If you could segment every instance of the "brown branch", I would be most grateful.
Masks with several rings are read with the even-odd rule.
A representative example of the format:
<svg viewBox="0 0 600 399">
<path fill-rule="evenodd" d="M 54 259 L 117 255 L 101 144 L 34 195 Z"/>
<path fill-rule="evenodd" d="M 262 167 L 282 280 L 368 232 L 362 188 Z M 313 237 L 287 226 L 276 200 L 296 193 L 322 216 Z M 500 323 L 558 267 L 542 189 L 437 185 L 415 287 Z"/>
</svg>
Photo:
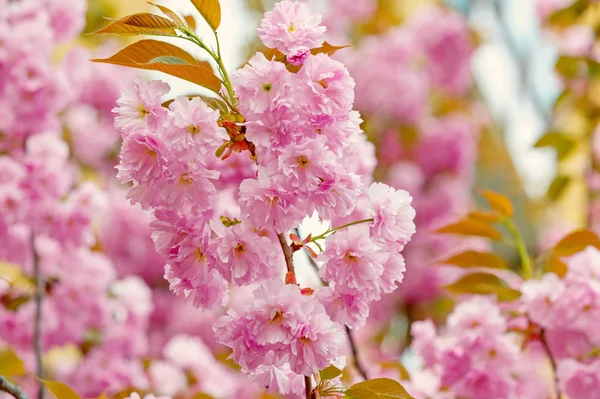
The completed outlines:
<svg viewBox="0 0 600 399">
<path fill-rule="evenodd" d="M 42 308 L 45 285 L 44 281 L 41 275 L 39 257 L 35 248 L 35 238 L 33 230 L 31 233 L 31 247 L 33 258 L 34 273 L 36 286 L 35 299 L 34 337 L 33 344 L 36 361 L 37 375 L 39 379 L 44 379 L 44 372 L 42 360 L 41 336 L 42 314 Z M 41 381 L 39 383 L 38 399 L 44 399 L 44 387 Z"/>
<path fill-rule="evenodd" d="M 368 380 L 368 377 L 366 372 L 364 368 L 359 359 L 358 354 L 357 347 L 353 338 L 352 332 L 348 326 L 345 326 L 346 331 L 349 343 L 352 351 L 353 357 L 353 362 L 360 375 L 361 375 L 364 380 Z"/>
<path fill-rule="evenodd" d="M 291 273 L 295 275 L 295 270 L 293 262 L 293 252 L 292 248 L 288 245 L 284 235 L 283 233 L 278 233 L 277 236 L 281 245 L 284 255 L 287 269 L 288 273 Z"/>
<path fill-rule="evenodd" d="M 545 330 L 543 328 L 540 333 L 540 341 L 547 354 L 548 358 L 550 361 L 552 367 L 553 373 L 554 382 L 556 398 L 559 399 L 562 397 L 559 386 L 557 376 L 557 366 L 546 338 Z"/>
<path fill-rule="evenodd" d="M 14 384 L 7 380 L 4 376 L 0 375 L 0 391 L 2 391 L 6 392 L 14 397 L 14 398 L 19 399 L 29 399 L 27 395 L 22 391 L 20 387 Z"/>
<path fill-rule="evenodd" d="M 311 376 L 305 376 L 304 381 L 305 379 L 305 391 L 306 399 L 313 399 L 314 397 L 312 394 L 312 383 Z"/>
</svg>

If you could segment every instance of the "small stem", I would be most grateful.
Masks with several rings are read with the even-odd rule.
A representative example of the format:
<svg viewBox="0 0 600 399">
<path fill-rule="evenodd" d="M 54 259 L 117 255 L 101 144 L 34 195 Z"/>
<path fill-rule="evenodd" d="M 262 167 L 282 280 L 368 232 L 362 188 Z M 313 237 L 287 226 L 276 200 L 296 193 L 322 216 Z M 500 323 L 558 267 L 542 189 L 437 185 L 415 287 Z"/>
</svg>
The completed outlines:
<svg viewBox="0 0 600 399">
<path fill-rule="evenodd" d="M 227 90 L 231 103 L 235 107 L 237 101 L 235 97 L 230 78 L 226 69 L 222 61 L 220 53 L 220 46 L 217 34 L 215 31 L 215 36 L 217 43 L 217 54 L 212 50 L 197 36 L 195 32 L 190 31 L 186 29 L 182 31 L 192 39 L 190 40 L 197 44 L 203 49 L 208 52 L 218 65 L 222 75 L 224 79 L 224 84 Z"/>
<path fill-rule="evenodd" d="M 36 284 L 35 301 L 34 341 L 33 342 L 36 361 L 37 375 L 39 379 L 44 379 L 44 372 L 42 360 L 41 338 L 42 308 L 45 285 L 44 281 L 41 275 L 39 260 L 39 257 L 35 248 L 35 237 L 33 231 L 31 233 L 31 248 L 33 256 L 34 275 Z M 44 386 L 40 380 L 39 385 L 38 399 L 44 399 Z"/>
<path fill-rule="evenodd" d="M 364 368 L 359 359 L 358 354 L 357 347 L 354 341 L 353 337 L 352 332 L 348 326 L 345 326 L 346 331 L 348 338 L 349 343 L 352 351 L 353 357 L 353 361 L 356 368 L 364 380 L 368 380 L 367 374 Z"/>
<path fill-rule="evenodd" d="M 551 364 L 553 371 L 554 382 L 556 397 L 558 399 L 562 397 L 559 386 L 556 374 L 557 370 L 557 366 L 545 336 L 545 330 L 542 329 L 540 336 L 540 341 L 546 352 Z"/>
<path fill-rule="evenodd" d="M 531 259 L 528 253 L 526 245 L 522 235 L 521 235 L 513 221 L 506 217 L 503 221 L 504 226 L 506 227 L 509 232 L 514 238 L 517 251 L 521 260 L 523 277 L 527 280 L 532 278 L 532 274 Z"/>
<path fill-rule="evenodd" d="M 349 223 L 333 228 L 330 229 L 321 234 L 322 235 L 312 237 L 311 242 L 313 242 L 319 239 L 325 239 L 327 234 L 333 233 L 343 228 L 362 223 L 372 222 L 375 220 L 372 218 L 368 219 L 365 219 Z"/>
<path fill-rule="evenodd" d="M 305 376 L 305 391 L 306 399 L 312 399 L 312 381 L 311 376 Z"/>
<path fill-rule="evenodd" d="M 294 274 L 295 276 L 295 270 L 293 262 L 293 252 L 292 248 L 288 245 L 284 235 L 282 234 L 284 233 L 280 233 L 276 235 L 278 238 L 284 254 L 287 270 L 288 272 Z"/>
<path fill-rule="evenodd" d="M 0 375 L 0 391 L 2 391 L 6 392 L 14 397 L 14 398 L 19 399 L 29 399 L 28 396 L 24 393 L 20 387 L 14 384 L 7 380 L 4 376 Z"/>
</svg>

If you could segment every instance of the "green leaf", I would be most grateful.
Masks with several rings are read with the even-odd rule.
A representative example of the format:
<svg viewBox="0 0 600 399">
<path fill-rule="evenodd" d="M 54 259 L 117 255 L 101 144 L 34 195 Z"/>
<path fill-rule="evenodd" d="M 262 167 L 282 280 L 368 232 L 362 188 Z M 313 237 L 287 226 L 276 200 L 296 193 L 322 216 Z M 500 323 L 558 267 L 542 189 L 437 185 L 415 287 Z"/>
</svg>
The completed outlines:
<svg viewBox="0 0 600 399">
<path fill-rule="evenodd" d="M 188 63 L 187 62 L 180 58 L 172 56 L 161 56 L 153 59 L 149 61 L 150 64 L 154 63 L 158 63 L 175 65 L 177 64 L 181 65 L 185 65 Z"/>
<path fill-rule="evenodd" d="M 575 143 L 574 139 L 564 133 L 551 131 L 541 136 L 538 140 L 534 145 L 535 148 L 550 147 L 556 149 L 558 159 L 560 160 L 566 157 L 575 147 L 576 141 Z"/>
<path fill-rule="evenodd" d="M 497 230 L 491 226 L 471 219 L 463 219 L 439 229 L 435 232 L 449 234 L 455 234 L 488 238 L 495 240 L 502 240 L 502 234 Z"/>
<path fill-rule="evenodd" d="M 508 269 L 503 259 L 493 253 L 476 251 L 472 250 L 468 250 L 450 257 L 437 263 L 458 266 L 466 268 L 475 267 L 482 267 L 498 269 Z"/>
<path fill-rule="evenodd" d="M 57 399 L 81 399 L 81 397 L 71 388 L 65 384 L 60 382 L 49 381 L 41 379 L 40 380 L 52 393 Z"/>
<path fill-rule="evenodd" d="M 580 59 L 572 56 L 561 55 L 557 61 L 555 67 L 556 72 L 565 77 L 576 77 L 580 72 L 583 65 Z"/>
<path fill-rule="evenodd" d="M 139 41 L 130 45 L 111 57 L 104 59 L 92 59 L 93 62 L 107 63 L 140 69 L 160 71 L 168 74 L 188 81 L 209 89 L 217 93 L 221 86 L 221 81 L 214 73 L 209 63 L 205 61 L 198 61 L 191 55 L 178 47 L 166 42 L 148 39 Z M 179 59 L 185 63 L 171 63 L 175 59 Z M 171 62 L 156 62 L 163 57 L 168 57 L 163 59 Z"/>
<path fill-rule="evenodd" d="M 181 28 L 185 28 L 186 26 L 182 19 L 179 16 L 179 15 L 170 9 L 164 6 L 150 2 L 147 3 L 156 7 L 173 22 L 176 26 Z"/>
<path fill-rule="evenodd" d="M 497 296 L 498 300 L 503 301 L 511 301 L 519 298 L 521 294 L 518 290 L 513 289 L 507 286 L 501 279 L 494 275 L 487 273 L 474 273 L 464 276 L 455 282 L 444 287 L 453 294 L 477 294 L 488 295 L 493 294 Z"/>
<path fill-rule="evenodd" d="M 8 349 L 2 349 L 0 352 L 0 375 L 3 375 L 7 377 L 14 377 L 21 376 L 27 373 L 23 362 L 12 350 Z"/>
<path fill-rule="evenodd" d="M 190 0 L 193 4 L 213 30 L 213 32 L 217 30 L 220 24 L 221 18 L 221 9 L 220 4 L 218 0 Z"/>
<path fill-rule="evenodd" d="M 486 199 L 493 210 L 501 215 L 508 217 L 513 217 L 514 210 L 511 201 L 507 197 L 502 194 L 497 193 L 489 190 L 483 190 L 482 194 Z"/>
<path fill-rule="evenodd" d="M 569 6 L 565 8 L 560 9 L 552 14 L 548 18 L 548 22 L 552 25 L 563 28 L 565 28 L 576 24 L 577 19 L 583 14 L 587 7 L 587 0 L 578 0 Z"/>
<path fill-rule="evenodd" d="M 571 181 L 570 177 L 565 175 L 557 175 L 554 179 L 550 185 L 546 194 L 546 197 L 551 201 L 555 201 L 559 199 L 566 189 Z"/>
<path fill-rule="evenodd" d="M 335 378 L 341 375 L 342 374 L 342 370 L 333 365 L 331 365 L 326 368 L 322 370 L 319 371 L 320 377 L 323 380 L 330 380 Z"/>
<path fill-rule="evenodd" d="M 147 13 L 139 13 L 124 17 L 113 22 L 104 28 L 92 33 L 97 34 L 103 34 L 107 33 L 118 34 L 127 36 L 144 35 L 176 35 L 176 30 L 174 29 L 179 27 L 176 22 L 158 15 Z"/>
<path fill-rule="evenodd" d="M 345 398 L 352 399 L 414 399 L 404 388 L 399 382 L 385 378 L 379 378 L 365 381 L 356 384 L 349 388 L 345 392 Z"/>
</svg>

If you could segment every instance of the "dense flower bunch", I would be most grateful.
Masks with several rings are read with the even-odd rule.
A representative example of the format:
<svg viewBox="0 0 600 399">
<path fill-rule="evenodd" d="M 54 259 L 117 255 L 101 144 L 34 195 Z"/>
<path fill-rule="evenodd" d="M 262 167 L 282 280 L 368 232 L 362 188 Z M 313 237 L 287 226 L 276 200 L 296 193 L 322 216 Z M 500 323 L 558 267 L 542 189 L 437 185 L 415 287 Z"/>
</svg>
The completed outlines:
<svg viewBox="0 0 600 399">
<path fill-rule="evenodd" d="M 339 53 L 339 57 L 347 66 L 356 82 L 356 105 L 366 120 L 365 130 L 375 144 L 378 163 L 375 174 L 394 187 L 407 190 L 412 194 L 417 215 L 415 221 L 418 232 L 405 253 L 409 266 L 404 289 L 397 292 L 398 300 L 410 304 L 430 299 L 436 295 L 438 286 L 443 279 L 438 270 L 430 267 L 432 262 L 445 257 L 462 247 L 473 245 L 463 241 L 430 233 L 470 208 L 478 137 L 478 124 L 472 117 L 467 98 L 472 84 L 470 74 L 470 60 L 474 48 L 466 21 L 458 14 L 442 7 L 424 6 L 408 16 L 404 24 L 373 34 L 355 32 L 356 26 L 368 26 L 371 20 L 377 21 L 377 4 L 373 1 L 361 1 L 358 7 L 350 7 L 346 2 L 330 1 L 326 19 L 330 23 L 332 40 L 348 40 L 348 36 L 361 38 L 358 46 Z M 383 319 L 389 320 L 389 312 L 384 312 Z"/>
<path fill-rule="evenodd" d="M 325 29 L 320 23 L 320 15 L 310 13 L 305 4 L 284 0 L 265 16 L 258 31 L 260 39 L 283 57 L 257 54 L 242 68 L 232 74 L 228 115 L 211 108 L 199 97 L 178 97 L 166 106 L 162 105 L 169 88 L 165 83 L 139 81 L 119 99 L 115 123 L 123 137 L 118 176 L 121 182 L 132 184 L 128 198 L 154 214 L 151 226 L 157 250 L 167 261 L 165 273 L 172 291 L 204 310 L 227 306 L 229 287 L 250 287 L 245 305 L 232 308 L 214 326 L 219 341 L 232 348 L 234 360 L 270 388 L 283 393 L 302 392 L 303 387 L 292 384 L 295 375 L 310 376 L 344 355 L 343 323 L 353 328 L 365 324 L 369 303 L 394 290 L 403 279 L 404 263 L 401 252 L 414 232 L 414 212 L 409 194 L 372 181 L 372 149 L 360 128 L 361 118 L 353 109 L 354 83 L 344 65 L 319 50 Z M 300 249 L 324 251 L 316 258 L 321 265 L 319 274 L 328 287 L 317 290 L 297 285 L 292 253 Z M 344 224 L 317 236 L 287 238 L 290 231 L 298 228 L 304 219 L 316 213 L 323 220 L 345 220 Z"/>
<path fill-rule="evenodd" d="M 163 286 L 164 260 L 155 251 L 149 228 L 150 217 L 138 207 L 131 207 L 120 187 L 111 187 L 120 135 L 115 129 L 113 110 L 122 88 L 133 83 L 133 74 L 115 67 L 92 64 L 90 51 L 79 45 L 67 45 L 80 33 L 85 21 L 85 2 L 45 1 L 0 2 L 0 120 L 0 329 L 0 352 L 12 350 L 24 361 L 26 370 L 34 372 L 36 360 L 34 351 L 36 307 L 34 277 L 35 264 L 39 265 L 43 294 L 39 338 L 46 377 L 66 382 L 82 395 L 93 397 L 105 392 L 111 396 L 131 387 L 164 395 L 203 392 L 217 398 L 253 398 L 261 389 L 246 383 L 241 374 L 226 367 L 213 356 L 214 344 L 208 349 L 200 337 L 213 339 L 201 325 L 218 314 L 204 317 L 192 312 Z M 34 379 L 17 378 L 26 393 L 33 396 L 37 383 Z M 60 45 L 69 49 L 65 56 L 57 57 L 55 53 Z M 113 46 L 103 45 L 95 51 L 103 54 Z M 212 380 L 227 382 L 222 385 L 212 384 Z"/>
</svg>

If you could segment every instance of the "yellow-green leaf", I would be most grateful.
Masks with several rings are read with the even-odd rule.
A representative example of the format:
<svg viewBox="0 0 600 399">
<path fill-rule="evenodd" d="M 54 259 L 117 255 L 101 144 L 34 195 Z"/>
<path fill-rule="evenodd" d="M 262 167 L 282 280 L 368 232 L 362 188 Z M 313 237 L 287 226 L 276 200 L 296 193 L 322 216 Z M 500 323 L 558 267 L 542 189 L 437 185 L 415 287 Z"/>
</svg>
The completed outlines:
<svg viewBox="0 0 600 399">
<path fill-rule="evenodd" d="M 562 8 L 552 14 L 548 18 L 548 22 L 552 25 L 562 28 L 565 28 L 576 24 L 576 22 L 581 15 L 585 10 L 587 6 L 587 0 L 578 0 L 566 8 Z"/>
<path fill-rule="evenodd" d="M 562 55 L 557 61 L 555 67 L 556 72 L 565 77 L 571 78 L 575 77 L 584 71 L 585 65 L 578 57 Z"/>
<path fill-rule="evenodd" d="M 193 4 L 213 30 L 217 30 L 220 24 L 221 18 L 221 9 L 220 4 L 218 0 L 190 0 Z"/>
<path fill-rule="evenodd" d="M 592 230 L 582 229 L 573 232 L 567 235 L 556 244 L 553 251 L 558 256 L 569 256 L 581 251 L 590 245 L 600 249 L 600 239 Z"/>
<path fill-rule="evenodd" d="M 130 67 L 140 69 L 160 71 L 179 78 L 186 80 L 204 87 L 217 93 L 221 86 L 221 81 L 214 73 L 209 63 L 204 61 L 199 61 L 193 58 L 190 54 L 176 46 L 166 42 L 148 39 L 139 41 L 130 45 L 111 57 L 104 59 L 93 59 L 94 62 L 106 63 Z"/>
<path fill-rule="evenodd" d="M 399 375 L 401 380 L 410 380 L 410 375 L 408 371 L 401 363 L 397 362 L 383 362 L 385 363 L 380 363 L 380 366 L 385 370 L 395 370 L 397 371 Z"/>
<path fill-rule="evenodd" d="M 455 282 L 444 287 L 453 294 L 471 294 L 494 295 L 501 301 L 511 301 L 519 298 L 521 294 L 518 290 L 513 289 L 506 285 L 501 279 L 494 275 L 487 273 L 474 273 L 464 276 Z"/>
<path fill-rule="evenodd" d="M 139 13 L 124 17 L 113 22 L 107 26 L 93 33 L 98 34 L 110 33 L 128 36 L 141 35 L 176 35 L 177 23 L 161 16 L 148 13 Z"/>
<path fill-rule="evenodd" d="M 374 379 L 365 381 L 356 384 L 352 386 L 345 391 L 345 397 L 349 399 L 414 399 L 404 388 L 400 383 L 391 379 L 383 378 Z"/>
<path fill-rule="evenodd" d="M 327 42 L 324 42 L 322 46 L 318 48 L 312 49 L 311 52 L 314 55 L 322 53 L 329 55 L 332 55 L 338 51 L 345 48 L 350 47 L 349 45 L 340 46 L 336 46 L 332 45 Z"/>
<path fill-rule="evenodd" d="M 571 181 L 570 177 L 565 175 L 557 175 L 551 183 L 545 196 L 551 201 L 555 201 L 559 199 L 566 189 Z"/>
<path fill-rule="evenodd" d="M 185 20 L 189 28 L 193 31 L 197 30 L 196 29 L 196 22 L 195 18 L 191 15 L 186 15 L 185 17 L 184 15 L 184 20 Z"/>
<path fill-rule="evenodd" d="M 324 369 L 319 371 L 320 377 L 321 379 L 326 380 L 330 380 L 335 378 L 341 375 L 342 374 L 342 370 L 333 365 L 330 365 Z"/>
<path fill-rule="evenodd" d="M 26 370 L 23 362 L 12 350 L 8 349 L 2 349 L 0 352 L 0 375 L 8 377 L 15 377 L 23 375 L 26 373 Z"/>
<path fill-rule="evenodd" d="M 0 262 L 0 279 L 6 281 L 10 286 L 12 288 L 20 292 L 27 294 L 33 294 L 35 290 L 35 283 L 32 278 L 23 273 L 23 269 L 18 265 L 4 262 Z"/>
<path fill-rule="evenodd" d="M 501 215 L 508 217 L 513 217 L 514 210 L 511 201 L 507 197 L 502 194 L 498 193 L 488 190 L 483 190 L 482 194 L 486 199 L 492 209 Z"/>
<path fill-rule="evenodd" d="M 550 147 L 556 149 L 558 159 L 560 160 L 564 158 L 569 154 L 570 154 L 575 147 L 576 142 L 569 136 L 563 133 L 559 132 L 555 132 L 551 131 L 546 133 L 538 139 L 538 140 L 534 145 L 535 148 Z"/>
<path fill-rule="evenodd" d="M 65 384 L 60 382 L 50 381 L 39 379 L 57 399 L 81 399 L 81 397 L 71 388 Z"/>
<path fill-rule="evenodd" d="M 197 393 L 191 398 L 194 399 L 214 399 L 214 397 L 204 393 Z"/>
<path fill-rule="evenodd" d="M 501 218 L 500 218 L 498 214 L 492 212 L 482 211 L 473 211 L 468 213 L 466 218 L 473 221 L 488 224 L 499 222 Z"/>
<path fill-rule="evenodd" d="M 167 7 L 155 3 L 149 2 L 147 3 L 156 7 L 165 15 L 178 27 L 183 28 L 186 26 L 182 19 L 179 16 L 179 15 Z"/>
<path fill-rule="evenodd" d="M 475 236 L 493 239 L 494 240 L 502 240 L 502 234 L 490 225 L 467 219 L 463 219 L 443 227 L 437 230 L 438 233 L 455 234 L 470 236 Z"/>
<path fill-rule="evenodd" d="M 467 250 L 437 263 L 463 267 L 467 268 L 474 267 L 482 267 L 498 269 L 508 269 L 503 259 L 493 253 L 476 251 L 474 250 Z"/>
</svg>

